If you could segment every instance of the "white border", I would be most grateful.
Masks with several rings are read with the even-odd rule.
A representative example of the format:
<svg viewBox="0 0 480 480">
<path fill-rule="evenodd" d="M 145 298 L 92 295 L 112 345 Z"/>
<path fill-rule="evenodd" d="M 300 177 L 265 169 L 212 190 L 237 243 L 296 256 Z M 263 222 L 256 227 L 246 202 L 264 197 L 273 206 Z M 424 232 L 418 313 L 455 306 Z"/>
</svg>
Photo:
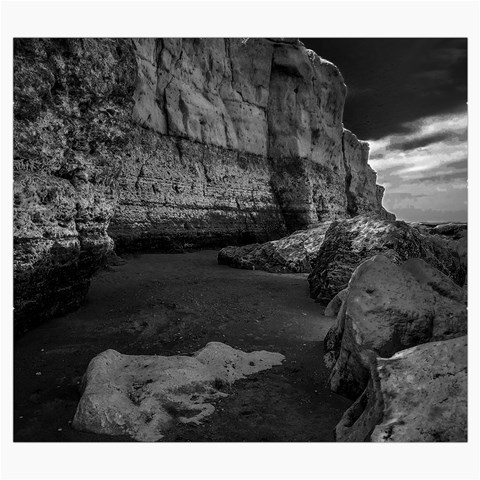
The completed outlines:
<svg viewBox="0 0 480 480">
<path fill-rule="evenodd" d="M 2 139 L 2 225 L 7 226 L 2 239 L 3 304 L 7 309 L 1 324 L 2 337 L 1 402 L 2 478 L 332 478 L 479 478 L 478 446 L 479 365 L 478 288 L 474 266 L 478 266 L 478 224 L 472 215 L 477 214 L 478 194 L 471 185 L 478 185 L 479 141 L 479 35 L 478 2 L 444 1 L 411 2 L 384 1 L 370 2 L 337 0 L 333 2 L 308 1 L 290 2 L 269 1 L 249 2 L 226 1 L 127 2 L 23 1 L 2 2 L 1 36 L 2 68 L 1 101 Z M 12 369 L 12 224 L 12 39 L 19 36 L 34 37 L 133 37 L 469 37 L 469 240 L 470 244 L 469 317 L 469 442 L 465 444 L 266 444 L 64 444 L 13 444 L 12 417 L 13 378 Z"/>
</svg>

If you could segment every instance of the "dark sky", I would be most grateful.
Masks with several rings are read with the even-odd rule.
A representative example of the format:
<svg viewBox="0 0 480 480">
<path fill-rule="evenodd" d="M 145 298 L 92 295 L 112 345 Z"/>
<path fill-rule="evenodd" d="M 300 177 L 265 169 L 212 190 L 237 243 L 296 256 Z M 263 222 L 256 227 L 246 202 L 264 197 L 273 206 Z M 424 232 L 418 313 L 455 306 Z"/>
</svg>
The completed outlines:
<svg viewBox="0 0 480 480">
<path fill-rule="evenodd" d="M 386 187 L 384 205 L 401 219 L 409 221 L 467 221 L 467 39 L 363 38 L 301 39 L 305 46 L 336 65 L 341 71 L 347 86 L 347 96 L 344 113 L 344 126 L 370 144 L 370 164 L 378 172 L 378 182 Z"/>
<path fill-rule="evenodd" d="M 348 89 L 344 115 L 344 126 L 356 133 L 359 138 L 374 139 L 382 138 L 388 134 L 403 132 L 402 124 L 419 118 L 442 113 L 459 111 L 465 108 L 467 97 L 467 39 L 448 39 L 337 38 L 333 39 L 301 39 L 305 46 L 336 65 L 341 71 Z"/>
</svg>

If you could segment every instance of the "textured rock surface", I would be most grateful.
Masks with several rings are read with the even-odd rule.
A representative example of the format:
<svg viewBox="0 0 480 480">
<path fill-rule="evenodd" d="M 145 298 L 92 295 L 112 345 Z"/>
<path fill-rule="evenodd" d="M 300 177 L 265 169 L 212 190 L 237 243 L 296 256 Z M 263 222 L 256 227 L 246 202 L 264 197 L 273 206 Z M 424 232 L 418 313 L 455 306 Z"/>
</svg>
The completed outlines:
<svg viewBox="0 0 480 480">
<path fill-rule="evenodd" d="M 328 316 L 332 316 L 336 317 L 338 314 L 345 299 L 347 298 L 348 288 L 345 288 L 335 295 L 335 297 L 330 301 L 325 309 L 324 315 Z"/>
<path fill-rule="evenodd" d="M 411 225 L 419 229 L 423 233 L 433 235 L 438 239 L 444 241 L 447 246 L 458 253 L 462 266 L 467 270 L 468 260 L 467 252 L 468 234 L 468 227 L 466 223 L 452 223 L 438 224 L 416 223 Z"/>
<path fill-rule="evenodd" d="M 421 233 L 419 229 L 412 227 L 401 221 L 392 221 L 376 217 L 361 215 L 354 218 L 334 222 L 327 231 L 309 278 L 311 297 L 327 303 L 340 291 L 346 287 L 355 268 L 363 261 L 377 254 L 382 254 L 387 256 L 397 263 L 410 258 L 421 258 L 450 277 L 460 285 L 464 284 L 466 276 L 466 269 L 460 260 L 458 253 L 442 240 L 433 235 Z"/>
<path fill-rule="evenodd" d="M 231 246 L 223 248 L 218 255 L 218 260 L 219 264 L 229 265 L 236 268 L 265 270 L 265 271 L 272 272 L 310 273 L 312 267 L 312 263 L 317 254 L 322 243 L 326 232 L 331 222 L 325 222 L 320 225 L 307 230 L 299 231 L 281 239 L 260 244 L 254 244 L 238 247 Z"/>
<path fill-rule="evenodd" d="M 384 187 L 376 185 L 377 174 L 368 164 L 369 148 L 367 143 L 359 141 L 355 135 L 348 130 L 344 130 L 342 142 L 343 154 L 345 163 L 346 179 L 347 212 L 352 216 L 365 212 L 371 212 L 377 210 L 371 206 L 381 204 L 384 192 Z M 389 220 L 395 220 L 395 215 L 386 212 L 382 212 L 384 217 Z"/>
<path fill-rule="evenodd" d="M 329 381 L 332 390 L 350 398 L 357 398 L 366 387 L 370 377 L 370 351 L 382 357 L 390 357 L 398 351 L 423 343 L 457 337 L 467 333 L 467 316 L 465 292 L 447 277 L 420 259 L 411 259 L 398 266 L 386 257 L 378 255 L 362 263 L 356 270 L 349 284 L 347 296 L 338 315 L 336 324 L 326 336 L 325 349 L 330 361 L 333 353 L 336 359 Z"/>
<path fill-rule="evenodd" d="M 113 212 L 117 195 L 115 181 L 121 170 L 121 163 L 135 147 L 135 134 L 132 130 L 131 113 L 135 80 L 135 59 L 130 42 L 125 40 L 45 40 L 24 39 L 15 41 L 14 72 L 14 299 L 16 333 L 21 333 L 40 320 L 76 307 L 86 294 L 92 274 L 100 265 L 113 244 L 106 231 Z"/>
<path fill-rule="evenodd" d="M 117 249 L 148 249 L 175 250 L 272 240 L 322 221 L 346 217 L 354 213 L 373 212 L 389 217 L 381 205 L 381 189 L 375 185 L 375 174 L 366 163 L 368 146 L 342 127 L 342 115 L 346 89 L 338 69 L 292 39 L 21 39 L 15 41 L 14 68 L 14 211 L 15 319 L 17 332 L 23 332 L 40 320 L 78 306 L 88 289 L 89 279 L 111 249 L 114 238 Z"/>
<path fill-rule="evenodd" d="M 378 358 L 372 364 L 372 377 L 365 391 L 359 398 L 346 412 L 336 428 L 336 441 L 412 442 L 467 442 L 467 337 L 463 336 L 448 340 L 423 344 L 397 353 L 391 358 Z"/>
<path fill-rule="evenodd" d="M 139 441 L 155 441 L 161 439 L 165 430 L 173 426 L 175 422 L 200 424 L 205 417 L 212 414 L 215 409 L 211 402 L 228 395 L 220 390 L 248 375 L 279 365 L 284 360 L 284 356 L 278 353 L 262 351 L 246 353 L 218 342 L 211 342 L 191 357 L 183 356 L 122 355 L 114 350 L 108 350 L 98 355 L 90 362 L 82 384 L 83 392 L 72 425 L 76 429 L 112 435 L 128 435 Z"/>
<path fill-rule="evenodd" d="M 126 163 L 121 177 L 120 203 L 108 230 L 120 248 L 177 248 L 271 240 L 321 221 L 349 216 L 353 213 L 374 212 L 387 216 L 381 204 L 382 191 L 375 184 L 376 175 L 367 164 L 368 145 L 343 129 L 342 116 L 346 87 L 337 68 L 293 39 L 145 39 L 134 42 L 139 68 L 134 110 L 134 120 L 156 135 L 145 140 L 142 156 Z"/>
</svg>

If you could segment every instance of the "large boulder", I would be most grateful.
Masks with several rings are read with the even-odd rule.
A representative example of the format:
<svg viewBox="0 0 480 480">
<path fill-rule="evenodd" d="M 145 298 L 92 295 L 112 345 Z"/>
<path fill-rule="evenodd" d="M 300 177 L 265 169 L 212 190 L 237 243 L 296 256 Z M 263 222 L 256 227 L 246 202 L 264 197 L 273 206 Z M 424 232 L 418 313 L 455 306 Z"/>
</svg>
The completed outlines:
<svg viewBox="0 0 480 480">
<path fill-rule="evenodd" d="M 262 351 L 246 353 L 218 342 L 211 342 L 192 356 L 123 355 L 111 349 L 97 355 L 90 363 L 82 382 L 83 392 L 71 426 L 79 430 L 112 435 L 128 435 L 139 441 L 155 441 L 161 439 L 165 430 L 172 427 L 176 422 L 200 424 L 205 417 L 212 414 L 215 409 L 211 402 L 228 395 L 223 390 L 234 382 L 247 376 L 280 364 L 284 360 L 284 356 L 278 353 Z"/>
<path fill-rule="evenodd" d="M 399 265 L 384 255 L 377 255 L 361 264 L 354 272 L 348 286 L 348 291 L 338 314 L 336 323 L 326 336 L 325 347 L 328 363 L 335 363 L 329 379 L 332 390 L 345 396 L 355 399 L 364 391 L 370 378 L 371 352 L 382 357 L 390 357 L 398 351 L 423 343 L 457 337 L 467 333 L 466 292 L 444 274 L 420 259 L 410 259 Z"/>
<path fill-rule="evenodd" d="M 466 267 L 461 263 L 458 253 L 442 240 L 433 235 L 425 234 L 402 221 L 393 221 L 374 216 L 361 215 L 350 219 L 337 221 L 332 223 L 325 235 L 324 241 L 315 260 L 313 269 L 309 276 L 309 280 L 311 296 L 321 302 L 329 302 L 335 295 L 346 287 L 355 269 L 361 262 L 378 254 L 383 254 L 397 263 L 412 258 L 421 258 L 448 276 L 459 285 L 463 285 L 466 277 Z"/>
<path fill-rule="evenodd" d="M 449 223 L 437 224 L 417 223 L 413 225 L 421 231 L 435 236 L 436 239 L 442 241 L 450 248 L 458 253 L 462 265 L 467 269 L 468 258 L 467 254 L 468 232 L 468 227 L 466 223 Z"/>
<path fill-rule="evenodd" d="M 325 309 L 324 314 L 326 316 L 336 317 L 338 314 L 345 299 L 346 299 L 348 292 L 348 288 L 345 288 L 335 295 L 335 296 L 328 304 Z"/>
<path fill-rule="evenodd" d="M 231 246 L 223 248 L 218 255 L 218 263 L 236 268 L 260 270 L 271 272 L 310 273 L 312 267 L 312 263 L 317 254 L 324 239 L 325 233 L 332 222 L 325 222 L 320 225 L 310 229 L 296 232 L 279 240 L 271 241 L 261 244 L 251 244 L 239 247 Z"/>
<path fill-rule="evenodd" d="M 365 391 L 345 413 L 335 430 L 336 441 L 411 442 L 429 442 L 444 441 L 467 442 L 467 337 L 463 336 L 453 339 L 423 344 L 397 353 L 390 358 L 374 358 L 371 364 L 371 378 Z"/>
</svg>

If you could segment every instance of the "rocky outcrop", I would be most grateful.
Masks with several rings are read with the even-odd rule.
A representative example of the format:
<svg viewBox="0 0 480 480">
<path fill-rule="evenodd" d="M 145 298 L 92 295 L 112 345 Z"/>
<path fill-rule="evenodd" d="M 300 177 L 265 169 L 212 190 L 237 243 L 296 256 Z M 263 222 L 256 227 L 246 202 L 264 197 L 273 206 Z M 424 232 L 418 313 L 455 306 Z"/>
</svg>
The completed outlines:
<svg viewBox="0 0 480 480">
<path fill-rule="evenodd" d="M 457 337 L 467 333 L 467 313 L 465 292 L 447 277 L 420 259 L 411 259 L 397 266 L 385 256 L 379 255 L 364 262 L 357 268 L 350 281 L 347 294 L 338 315 L 336 324 L 326 336 L 325 347 L 328 356 L 327 360 L 331 362 L 332 352 L 336 360 L 329 379 L 330 387 L 333 391 L 354 399 L 364 391 L 370 378 L 371 357 L 370 352 L 382 357 L 390 357 L 396 352 L 423 343 Z"/>
<path fill-rule="evenodd" d="M 72 423 L 73 428 L 81 430 L 112 435 L 128 435 L 139 441 L 156 441 L 162 438 L 165 431 L 177 422 L 200 424 L 203 419 L 215 411 L 212 402 L 228 395 L 223 391 L 236 381 L 254 373 L 280 365 L 284 358 L 282 354 L 263 351 L 246 353 L 218 342 L 211 342 L 192 356 L 123 355 L 114 350 L 108 350 L 96 356 L 90 363 L 82 383 L 83 393 Z"/>
<path fill-rule="evenodd" d="M 379 254 L 385 255 L 397 263 L 410 258 L 420 258 L 450 277 L 459 285 L 463 285 L 466 278 L 466 268 L 462 263 L 457 252 L 441 239 L 412 227 L 401 221 L 393 221 L 373 216 L 360 215 L 351 219 L 340 220 L 333 223 L 326 232 L 324 241 L 314 262 L 314 266 L 309 278 L 311 296 L 321 302 L 329 302 L 335 295 L 346 287 L 356 267 L 365 260 Z"/>
<path fill-rule="evenodd" d="M 86 294 L 91 277 L 114 245 L 106 231 L 118 196 L 115 181 L 121 171 L 122 162 L 133 152 L 141 129 L 134 131 L 131 119 L 136 66 L 132 44 L 126 40 L 51 40 L 19 39 L 15 41 L 14 70 L 14 285 L 15 329 L 18 335 L 39 321 L 77 307 Z"/>
<path fill-rule="evenodd" d="M 335 428 L 336 441 L 466 441 L 467 429 L 467 336 L 467 319 L 466 292 L 445 275 L 420 259 L 410 259 L 398 265 L 384 255 L 377 255 L 361 264 L 355 271 L 346 289 L 342 293 L 343 300 L 338 312 L 336 324 L 329 331 L 324 339 L 325 362 L 332 370 L 329 380 L 331 390 L 355 400 Z"/>
<path fill-rule="evenodd" d="M 468 260 L 467 251 L 468 231 L 468 227 L 466 223 L 445 223 L 441 224 L 423 223 L 418 222 L 411 225 L 419 229 L 422 233 L 427 234 L 434 235 L 437 240 L 443 241 L 446 245 L 457 253 L 460 259 L 461 264 L 467 271 Z"/>
<path fill-rule="evenodd" d="M 346 88 L 338 69 L 293 39 L 20 39 L 15 41 L 14 90 L 14 229 L 15 321 L 17 333 L 24 331 L 42 319 L 65 312 L 82 302 L 92 275 L 116 242 L 116 250 L 137 249 L 181 250 L 190 247 L 206 247 L 271 240 L 325 221 L 370 211 L 388 217 L 381 204 L 382 189 L 375 185 L 375 173 L 367 166 L 368 145 L 343 129 L 342 116 Z"/>
<path fill-rule="evenodd" d="M 331 222 L 325 222 L 320 225 L 307 230 L 298 231 L 282 239 L 259 244 L 251 244 L 239 247 L 230 246 L 222 249 L 218 255 L 218 264 L 227 265 L 232 267 L 246 269 L 280 273 L 309 273 L 312 267 L 312 263 L 315 258 L 322 243 L 326 232 Z"/>
<path fill-rule="evenodd" d="M 347 211 L 350 216 L 355 216 L 362 213 L 369 212 L 374 212 L 378 210 L 371 206 L 381 204 L 385 188 L 376 184 L 377 173 L 368 165 L 369 151 L 368 143 L 359 141 L 355 135 L 348 130 L 344 130 L 342 141 L 343 154 L 346 178 L 345 187 L 345 192 L 347 200 Z M 382 217 L 389 220 L 395 220 L 395 215 L 385 211 L 378 213 L 382 213 Z"/>
<path fill-rule="evenodd" d="M 371 363 L 371 379 L 366 389 L 358 399 L 345 413 L 335 430 L 336 441 L 409 442 L 467 442 L 468 417 L 467 394 L 467 336 L 462 336 L 454 339 L 424 344 L 407 349 L 397 353 L 390 358 L 376 358 Z"/>
</svg>

